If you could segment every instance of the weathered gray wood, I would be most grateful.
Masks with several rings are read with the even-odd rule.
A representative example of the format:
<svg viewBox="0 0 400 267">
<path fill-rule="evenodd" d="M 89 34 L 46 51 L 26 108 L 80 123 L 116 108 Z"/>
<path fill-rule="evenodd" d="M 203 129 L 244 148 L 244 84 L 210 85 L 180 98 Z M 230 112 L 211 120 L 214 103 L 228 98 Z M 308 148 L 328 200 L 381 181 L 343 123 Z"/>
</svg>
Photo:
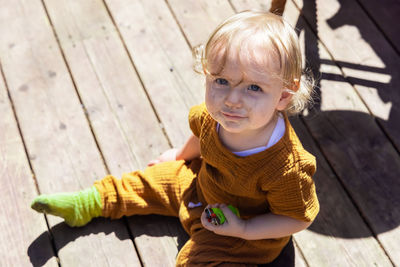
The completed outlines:
<svg viewBox="0 0 400 267">
<path fill-rule="evenodd" d="M 74 90 L 55 43 L 51 36 L 40 2 L 25 3 L 13 3 L 15 12 L 3 1 L 0 11 L 1 23 L 0 56 L 21 123 L 34 171 L 40 174 L 39 185 L 43 192 L 70 191 L 89 186 L 96 179 L 105 174 L 93 142 L 81 111 L 75 112 L 79 103 L 73 94 L 61 92 Z M 152 139 L 142 140 L 143 131 L 136 136 L 135 124 L 131 119 L 139 109 L 131 109 L 130 102 L 137 93 L 138 82 L 118 40 L 116 32 L 104 12 L 93 12 L 100 2 L 62 3 L 46 0 L 48 10 L 79 93 L 85 106 L 100 148 L 112 173 L 117 174 L 138 166 L 144 166 L 147 160 L 163 150 L 166 142 Z M 307 46 L 319 57 L 309 59 L 324 75 L 321 84 L 321 115 L 308 116 L 306 122 L 329 162 L 351 193 L 355 190 L 355 201 L 378 236 L 379 240 L 392 258 L 397 248 L 398 213 L 394 208 L 399 199 L 389 194 L 386 201 L 374 189 L 366 188 L 365 184 L 387 187 L 388 172 L 398 174 L 394 168 L 399 165 L 395 154 L 368 115 L 368 110 L 344 79 L 323 47 Z M 161 115 L 175 98 L 187 108 L 202 98 L 203 82 L 200 75 L 192 79 L 190 50 L 164 2 L 119 3 L 108 1 L 115 8 L 113 14 L 121 14 L 126 24 L 118 24 L 130 53 L 141 74 L 146 87 L 153 87 L 152 97 L 158 100 L 156 109 Z M 356 265 L 374 263 L 384 266 L 389 263 L 368 230 L 361 221 L 361 229 L 350 230 L 359 225 L 360 218 L 351 216 L 356 213 L 345 193 L 331 193 L 337 181 L 326 163 L 319 163 L 320 168 L 315 179 L 326 186 L 316 185 L 323 194 L 322 210 L 317 222 L 307 231 L 297 234 L 295 238 L 311 267 L 336 263 L 328 259 L 345 256 L 339 264 Z M 103 264 L 124 265 L 119 259 L 122 254 L 109 239 L 126 244 L 131 242 L 121 221 L 103 224 L 105 220 L 95 220 L 87 228 L 71 229 L 60 223 L 52 228 L 62 263 Z M 144 245 L 137 249 L 147 258 L 154 257 L 154 243 L 158 240 L 166 249 L 157 254 L 166 256 L 167 265 L 173 265 L 173 260 L 182 241 L 176 244 L 174 239 L 185 238 L 175 219 L 149 216 L 129 218 L 130 225 L 145 224 L 143 228 L 133 228 L 136 242 Z M 353 51 L 349 57 L 338 62 L 354 83 L 364 84 L 367 78 L 376 78 L 384 84 L 385 80 L 392 79 L 383 65 L 376 61 L 370 66 L 363 66 L 348 62 L 361 51 Z M 191 46 L 207 36 L 202 27 L 217 22 L 214 15 L 208 24 L 204 16 L 196 17 L 199 10 L 191 10 L 184 20 L 194 20 L 180 26 L 184 32 L 198 32 L 186 37 Z M 160 117 L 175 147 L 183 142 L 185 134 L 174 128 L 176 124 L 184 129 L 187 125 L 185 109 L 181 120 L 172 115 Z M 47 233 L 42 230 L 30 237 L 28 255 L 35 257 L 38 249 L 48 245 Z M 213 6 L 225 7 L 225 2 L 202 3 L 197 1 L 191 5 L 205 8 L 200 13 L 214 14 Z M 169 5 L 176 14 L 187 11 L 188 4 L 170 0 Z M 52 251 L 48 251 L 34 261 L 55 263 Z M 390 113 L 390 104 L 380 102 L 374 107 L 384 115 Z M 149 36 L 143 37 L 137 31 L 134 39 L 129 31 L 141 24 Z M 367 208 L 374 206 L 380 209 L 372 220 L 381 219 L 371 223 L 371 212 Z M 28 209 L 29 203 L 35 192 L 31 191 L 32 196 L 26 195 L 26 203 L 16 204 L 17 208 L 21 205 Z M 80 151 L 77 147 L 64 148 L 82 139 Z M 14 231 L 27 233 L 13 221 Z M 357 69 L 371 72 L 366 78 L 357 72 Z M 8 167 L 22 160 L 11 157 Z M 28 168 L 16 164 L 18 170 L 29 173 Z M 372 102 L 381 99 L 370 90 Z M 13 193 L 12 203 L 6 207 L 7 214 L 14 214 L 8 209 L 15 202 Z M 0 156 L 15 154 L 3 153 L 0 133 Z M 325 9 L 335 12 L 338 6 L 334 4 Z M 6 192 L 19 192 L 13 187 L 5 187 Z M 296 257 L 296 264 L 306 264 L 302 258 Z M 61 15 L 56 8 L 70 8 Z M 389 193 L 399 191 L 396 182 Z M 179 114 L 181 105 L 170 108 Z M 304 140 L 301 124 L 296 128 Z M 368 81 L 369 86 L 382 86 L 376 82 Z M 43 223 L 43 217 L 33 213 L 34 217 Z M 50 133 L 49 128 L 55 131 L 57 142 Z M 67 182 L 66 177 L 71 179 L 68 186 L 58 185 Z M 316 257 L 316 247 L 324 252 Z M 166 95 L 158 94 L 164 85 Z M 70 117 L 62 117 L 68 108 Z M 21 262 L 25 265 L 26 255 L 22 255 Z M 125 87 L 131 89 L 124 98 Z M 164 235 L 175 232 L 172 239 Z M 350 210 L 339 208 L 350 204 Z M 65 14 L 81 17 L 65 18 Z M 62 94 L 66 103 L 57 98 Z M 97 254 L 107 250 L 107 256 Z M 380 147 L 389 148 L 381 153 Z M 335 38 L 330 45 L 335 48 Z M 97 263 L 91 256 L 99 258 Z M 90 235 L 100 237 L 94 240 Z M 53 165 L 53 160 L 61 162 Z M 159 258 L 152 263 L 160 263 Z M 143 118 L 148 115 L 140 112 Z M 160 65 L 152 68 L 153 63 Z M 366 178 L 366 183 L 359 177 Z M 49 221 L 54 225 L 54 218 Z"/>
<path fill-rule="evenodd" d="M 122 173 L 145 167 L 147 162 L 155 157 L 168 148 L 168 144 L 149 101 L 120 38 L 102 1 L 93 0 L 87 1 L 74 1 L 62 2 L 51 0 L 45 0 L 51 20 L 61 44 L 64 54 L 80 96 L 87 112 L 99 145 L 109 168 L 112 174 L 119 177 Z"/>
<path fill-rule="evenodd" d="M 191 57 L 190 51 L 167 7 L 164 2 L 156 1 L 108 1 L 107 5 L 119 29 L 143 83 L 173 146 L 181 146 L 189 134 L 189 129 L 187 121 L 187 113 L 190 106 L 195 104 L 196 96 L 201 95 L 202 91 L 197 85 L 201 82 L 200 77 L 191 72 L 190 68 L 192 63 L 186 59 Z M 174 266 L 178 248 L 166 234 L 182 240 L 187 238 L 185 233 L 175 220 L 175 226 L 179 231 L 171 233 L 170 229 L 165 227 L 164 220 L 155 221 L 151 219 L 141 219 L 147 223 L 138 228 L 135 218 L 129 218 L 129 224 L 135 237 L 135 241 L 143 263 L 148 266 L 160 266 L 158 265 Z M 149 254 L 149 248 L 158 252 L 154 254 Z M 165 233 L 163 237 L 160 236 L 160 230 Z M 139 236 L 137 231 L 143 232 Z"/>
<path fill-rule="evenodd" d="M 384 32 L 387 37 L 395 47 L 399 54 L 400 48 L 400 38 L 399 33 L 400 29 L 400 25 L 393 20 L 397 19 L 400 13 L 400 2 L 397 0 L 382 0 L 378 1 L 370 0 L 360 0 L 358 1 L 367 12 L 369 17 L 373 19 L 379 26 L 380 30 Z"/>
<path fill-rule="evenodd" d="M 357 3 L 357 1 L 324 0 L 310 1 L 294 0 L 294 2 L 301 8 L 304 15 L 310 23 L 314 30 L 318 30 L 318 35 L 348 79 L 354 86 L 372 113 L 396 146 L 398 151 L 400 150 L 400 123 L 400 95 L 398 89 L 400 85 L 400 58 L 384 37 Z M 324 65 L 333 63 L 324 61 Z"/>
<path fill-rule="evenodd" d="M 398 239 L 400 235 L 399 225 L 400 221 L 400 211 L 396 208 L 400 203 L 400 183 L 398 179 L 400 175 L 400 160 L 399 155 L 363 106 L 361 102 L 352 97 L 352 89 L 344 89 L 349 86 L 338 74 L 330 55 L 333 55 L 336 63 L 336 56 L 344 57 L 344 47 L 350 45 L 347 50 L 352 49 L 353 53 L 347 53 L 347 61 L 351 62 L 359 60 L 360 43 L 365 45 L 362 40 L 356 40 L 352 43 L 348 39 L 354 37 L 351 32 L 340 33 L 327 29 L 325 19 L 329 17 L 323 13 L 329 8 L 318 8 L 318 35 L 327 45 L 330 54 L 319 44 L 319 54 L 309 52 L 314 47 L 308 46 L 309 62 L 315 66 L 322 63 L 328 63 L 320 65 L 320 70 L 323 78 L 321 82 L 321 95 L 322 101 L 319 114 L 307 116 L 306 121 L 308 126 L 328 160 L 352 197 L 388 255 L 395 264 L 399 264 L 400 258 L 398 253 L 400 249 Z M 377 64 L 379 58 L 370 50 L 370 59 Z M 376 98 L 374 109 L 382 108 L 382 104 Z M 393 83 L 386 89 L 394 91 Z M 308 44 L 316 43 L 311 39 L 307 39 Z M 329 2 L 322 2 L 319 7 L 324 6 Z M 398 74 L 392 72 L 394 81 Z M 394 94 L 393 101 L 395 101 L 398 94 Z M 396 117 L 393 106 L 391 112 Z M 358 12 L 352 16 L 359 16 Z M 333 42 L 339 46 L 332 46 Z M 313 21 L 317 18 L 308 18 Z M 343 64 L 339 60 L 338 65 Z M 341 69 L 346 73 L 347 69 Z M 361 94 L 365 101 L 365 95 Z M 330 7 L 334 7 L 333 3 Z"/>
<path fill-rule="evenodd" d="M 192 33 L 190 34 L 184 34 L 188 40 L 191 47 L 202 44 L 205 44 L 210 35 L 223 20 L 234 14 L 234 12 L 228 1 L 224 0 L 210 1 L 191 1 L 171 0 L 167 0 L 181 28 L 184 33 Z"/>
<path fill-rule="evenodd" d="M 53 251 L 46 223 L 43 216 L 38 216 L 30 207 L 31 201 L 37 194 L 34 178 L 29 167 L 29 164 L 18 129 L 2 76 L 0 74 L 0 112 L 1 116 L 0 123 L 0 181 L 2 186 L 0 188 L 0 194 L 2 198 L 0 202 L 0 266 L 20 266 L 37 265 L 58 266 L 56 258 Z M 40 246 L 31 246 L 31 243 L 43 233 Z M 5 48 L 1 44 L 0 47 Z"/>
<path fill-rule="evenodd" d="M 232 7 L 238 12 L 246 10 L 258 10 L 269 11 L 269 10 L 271 6 L 271 0 L 263 1 L 258 1 L 238 0 L 231 0 Z"/>
<path fill-rule="evenodd" d="M 47 193 L 63 191 L 74 191 L 92 185 L 94 177 L 100 177 L 106 174 L 101 157 L 95 143 L 69 74 L 61 55 L 41 1 L 1 1 L 2 16 L 0 32 L 2 33 L 0 58 L 22 131 L 31 163 L 37 179 L 41 193 Z M 106 224 L 95 224 L 94 229 L 90 225 L 79 230 L 80 236 L 72 240 L 75 230 L 65 227 L 65 231 L 56 231 L 55 225 L 61 221 L 57 217 L 49 216 L 50 223 L 61 263 L 70 266 L 87 266 L 91 265 L 104 266 L 109 262 L 115 265 L 134 265 L 138 263 L 134 248 L 126 229 L 120 221 Z M 111 232 L 116 234 L 102 236 L 101 232 Z M 118 255 L 111 251 L 118 251 Z"/>
<path fill-rule="evenodd" d="M 153 215 L 147 216 L 134 216 L 129 219 L 133 235 L 135 236 L 135 241 L 137 244 L 138 252 L 141 256 L 144 265 L 149 266 L 175 266 L 176 261 L 176 257 L 181 247 L 185 244 L 189 237 L 183 229 L 178 218 Z M 167 232 L 169 235 L 165 236 Z M 159 249 L 161 247 L 164 249 Z"/>
<path fill-rule="evenodd" d="M 128 55 L 102 1 L 74 1 L 62 2 L 46 0 L 48 10 L 79 92 L 85 106 L 88 111 L 88 115 L 108 166 L 111 173 L 117 177 L 123 172 L 132 171 L 145 166 L 150 159 L 154 158 L 168 148 L 168 144 L 159 124 L 131 63 Z M 135 238 L 143 262 L 147 263 L 150 258 L 153 266 L 159 266 L 167 262 L 174 262 L 177 251 L 177 247 L 173 241 L 177 234 L 165 228 L 163 233 L 143 240 L 139 237 Z M 129 224 L 134 235 L 138 230 L 151 237 L 153 231 L 146 224 L 154 225 L 156 229 L 161 229 L 166 222 L 164 217 L 157 217 L 158 221 L 154 221 L 154 217 L 144 216 L 144 224 L 139 224 L 130 219 Z M 158 252 L 150 256 L 146 254 L 146 250 L 139 249 L 143 247 L 149 247 Z M 142 229 L 150 229 L 148 232 L 143 232 Z M 169 253 L 172 249 L 175 253 Z M 175 222 L 179 227 L 179 222 Z"/>
<path fill-rule="evenodd" d="M 293 241 L 295 250 L 295 266 L 298 267 L 308 267 L 308 265 L 303 256 L 301 250 L 295 241 Z"/>
<path fill-rule="evenodd" d="M 305 148 L 317 158 L 318 168 L 314 178 L 320 203 L 320 213 L 315 221 L 310 228 L 294 235 L 294 237 L 309 265 L 314 266 L 393 266 L 369 229 L 366 225 L 332 171 L 304 126 L 298 119 L 291 119 L 292 124 L 300 137 Z"/>
<path fill-rule="evenodd" d="M 133 59 L 139 74 L 165 128 L 166 132 L 174 146 L 182 145 L 190 132 L 187 121 L 188 110 L 192 105 L 197 104 L 204 91 L 202 77 L 192 71 L 192 54 L 165 2 L 152 0 L 138 1 L 120 0 L 122 1 L 106 1 L 112 15 L 121 33 L 129 52 Z"/>
</svg>

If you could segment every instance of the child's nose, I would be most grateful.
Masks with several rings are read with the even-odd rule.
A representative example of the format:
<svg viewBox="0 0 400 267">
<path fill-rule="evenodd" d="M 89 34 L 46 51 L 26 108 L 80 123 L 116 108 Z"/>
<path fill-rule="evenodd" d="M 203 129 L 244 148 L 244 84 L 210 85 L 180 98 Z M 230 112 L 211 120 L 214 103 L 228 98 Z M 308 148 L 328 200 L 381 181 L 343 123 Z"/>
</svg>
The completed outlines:
<svg viewBox="0 0 400 267">
<path fill-rule="evenodd" d="M 231 88 L 225 98 L 225 104 L 230 107 L 234 107 L 236 108 L 241 106 L 242 104 L 241 94 L 241 90 L 238 88 Z"/>
</svg>

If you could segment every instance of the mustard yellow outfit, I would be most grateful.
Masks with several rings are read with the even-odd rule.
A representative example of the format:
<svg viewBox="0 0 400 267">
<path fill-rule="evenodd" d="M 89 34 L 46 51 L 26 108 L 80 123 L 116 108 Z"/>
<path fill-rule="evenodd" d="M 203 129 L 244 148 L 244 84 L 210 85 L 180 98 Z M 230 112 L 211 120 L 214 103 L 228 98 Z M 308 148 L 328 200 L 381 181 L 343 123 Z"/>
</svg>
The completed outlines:
<svg viewBox="0 0 400 267">
<path fill-rule="evenodd" d="M 306 221 L 313 221 L 320 209 L 312 177 L 316 168 L 315 158 L 304 149 L 285 115 L 285 135 L 273 146 L 262 152 L 244 157 L 237 156 L 230 151 L 220 142 L 216 128 L 216 123 L 207 112 L 204 104 L 191 108 L 189 115 L 189 122 L 192 132 L 199 138 L 201 147 L 201 159 L 190 162 L 178 161 L 160 163 L 144 170 L 126 174 L 119 180 L 109 175 L 95 184 L 101 196 L 104 217 L 116 218 L 133 215 L 154 214 L 178 216 L 184 228 L 191 237 L 180 251 L 177 258 L 177 266 L 197 265 L 206 266 L 249 266 L 271 262 L 277 257 L 289 240 L 290 236 L 276 239 L 248 240 L 214 234 L 201 226 L 200 216 L 207 204 L 220 203 L 231 204 L 239 209 L 241 217 L 245 219 L 270 212 Z M 188 208 L 188 202 L 203 203 L 202 207 Z"/>
</svg>

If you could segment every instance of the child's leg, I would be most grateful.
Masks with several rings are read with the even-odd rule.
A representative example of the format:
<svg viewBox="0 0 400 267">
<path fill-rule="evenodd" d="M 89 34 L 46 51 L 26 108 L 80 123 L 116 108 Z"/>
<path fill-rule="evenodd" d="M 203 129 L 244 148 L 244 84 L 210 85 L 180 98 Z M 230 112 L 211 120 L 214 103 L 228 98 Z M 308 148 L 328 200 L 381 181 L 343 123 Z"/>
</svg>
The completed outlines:
<svg viewBox="0 0 400 267">
<path fill-rule="evenodd" d="M 178 216 L 179 206 L 181 199 L 181 193 L 185 187 L 189 185 L 195 175 L 182 161 L 169 162 L 161 163 L 148 168 L 144 172 L 138 171 L 123 175 L 122 179 L 119 180 L 112 176 L 107 176 L 103 179 L 95 182 L 93 188 L 76 193 L 65 193 L 50 195 L 43 195 L 36 198 L 32 204 L 32 208 L 40 212 L 44 212 L 64 218 L 66 223 L 71 226 L 82 226 L 89 222 L 92 218 L 100 216 L 116 219 L 126 215 L 128 216 L 136 214 L 156 214 L 172 216 Z"/>
<path fill-rule="evenodd" d="M 102 216 L 116 219 L 123 216 L 155 214 L 170 216 L 178 216 L 181 199 L 181 195 L 183 191 L 190 183 L 195 176 L 191 169 L 182 161 L 174 161 L 170 162 L 163 162 L 147 168 L 143 171 L 138 171 L 122 175 L 122 179 L 116 179 L 112 176 L 108 176 L 94 184 L 100 193 L 103 206 Z"/>
<path fill-rule="evenodd" d="M 101 216 L 102 210 L 101 198 L 97 189 L 94 187 L 81 191 L 73 193 L 62 193 L 47 195 L 41 195 L 35 198 L 30 206 L 36 211 L 57 216 L 62 217 L 69 226 L 82 226 L 88 223 L 93 218 Z"/>
</svg>

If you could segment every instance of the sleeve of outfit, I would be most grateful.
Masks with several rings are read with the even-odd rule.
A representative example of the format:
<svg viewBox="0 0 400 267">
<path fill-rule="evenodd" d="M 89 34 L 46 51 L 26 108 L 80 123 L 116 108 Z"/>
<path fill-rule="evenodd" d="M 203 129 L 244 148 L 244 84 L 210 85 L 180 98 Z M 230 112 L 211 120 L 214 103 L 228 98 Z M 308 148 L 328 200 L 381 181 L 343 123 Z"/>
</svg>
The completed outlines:
<svg viewBox="0 0 400 267">
<path fill-rule="evenodd" d="M 270 211 L 275 214 L 287 216 L 303 221 L 309 222 L 314 220 L 319 211 L 319 204 L 314 183 L 312 177 L 315 172 L 316 168 L 315 160 L 312 161 L 308 160 L 302 160 L 295 163 L 293 167 L 288 169 L 283 176 L 277 179 L 268 185 L 267 188 L 263 188 L 263 190 L 267 191 L 267 200 L 269 204 Z"/>
<path fill-rule="evenodd" d="M 192 131 L 195 136 L 198 137 L 200 136 L 201 128 L 201 126 L 203 122 L 206 115 L 206 110 L 205 103 L 202 103 L 202 104 L 194 106 L 190 109 L 189 114 L 189 124 Z"/>
</svg>

